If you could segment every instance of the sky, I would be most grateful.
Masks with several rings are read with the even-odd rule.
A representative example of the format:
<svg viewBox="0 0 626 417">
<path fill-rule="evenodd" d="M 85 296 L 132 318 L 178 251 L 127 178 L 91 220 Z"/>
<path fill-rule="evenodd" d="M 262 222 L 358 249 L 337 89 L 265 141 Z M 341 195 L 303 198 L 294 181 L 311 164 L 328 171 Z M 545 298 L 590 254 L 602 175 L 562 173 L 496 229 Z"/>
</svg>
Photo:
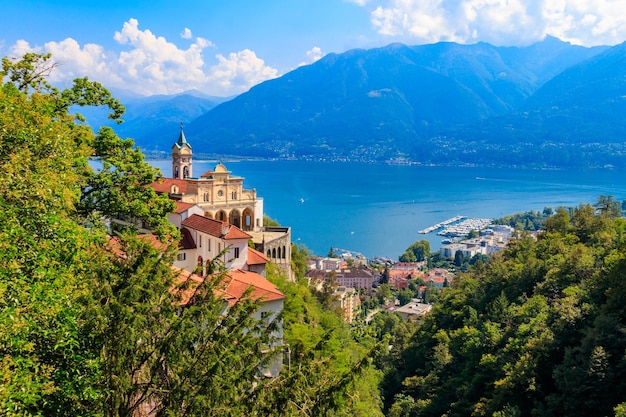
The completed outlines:
<svg viewBox="0 0 626 417">
<path fill-rule="evenodd" d="M 110 1 L 78 0 L 0 0 L 0 55 L 16 58 L 27 52 L 51 53 L 57 65 L 49 80 L 60 86 L 69 85 L 74 78 L 86 76 L 114 91 L 131 91 L 139 95 L 175 94 L 194 89 L 212 96 L 230 97 L 246 91 L 260 82 L 281 76 L 303 65 L 310 64 L 329 53 L 341 53 L 350 49 L 379 47 L 395 42 L 417 45 L 448 41 L 466 44 L 485 42 L 500 46 L 524 46 L 540 41 L 549 35 L 578 46 L 613 45 L 626 41 L 626 1 L 622 0 L 190 0 Z"/>
</svg>

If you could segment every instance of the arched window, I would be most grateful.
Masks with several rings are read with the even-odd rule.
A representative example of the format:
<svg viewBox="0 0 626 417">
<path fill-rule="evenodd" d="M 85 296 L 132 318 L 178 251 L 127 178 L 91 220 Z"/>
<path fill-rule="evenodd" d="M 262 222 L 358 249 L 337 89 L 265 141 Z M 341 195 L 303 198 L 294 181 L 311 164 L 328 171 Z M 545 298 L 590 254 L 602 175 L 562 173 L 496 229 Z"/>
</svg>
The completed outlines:
<svg viewBox="0 0 626 417">
<path fill-rule="evenodd" d="M 270 258 L 271 256 L 271 252 L 268 248 L 267 253 L 267 257 Z"/>
<path fill-rule="evenodd" d="M 176 185 L 172 185 L 171 189 L 171 193 L 174 194 L 178 194 L 179 189 L 178 188 Z"/>
<path fill-rule="evenodd" d="M 209 200 L 209 195 L 208 193 L 204 193 L 203 196 L 203 200 L 204 202 L 208 202 Z"/>
<path fill-rule="evenodd" d="M 206 262 L 206 274 L 209 275 L 213 273 L 212 268 L 211 262 L 212 261 L 208 260 Z"/>
<path fill-rule="evenodd" d="M 277 258 L 281 258 L 281 249 L 279 246 L 278 250 L 278 254 Z"/>
<path fill-rule="evenodd" d="M 204 264 L 202 256 L 198 256 L 197 265 L 197 273 L 201 276 L 205 275 L 204 274 Z"/>
<path fill-rule="evenodd" d="M 276 248 L 275 248 L 273 249 L 272 250 L 272 258 L 276 258 Z"/>
<path fill-rule="evenodd" d="M 190 174 L 189 173 L 189 168 L 188 166 L 184 166 L 183 169 L 183 178 L 189 178 Z"/>
<path fill-rule="evenodd" d="M 174 168 L 174 178 L 179 178 L 179 168 L 180 167 L 176 166 Z"/>
<path fill-rule="evenodd" d="M 282 258 L 285 259 L 286 257 L 286 249 L 284 245 L 283 247 L 282 254 Z"/>
</svg>

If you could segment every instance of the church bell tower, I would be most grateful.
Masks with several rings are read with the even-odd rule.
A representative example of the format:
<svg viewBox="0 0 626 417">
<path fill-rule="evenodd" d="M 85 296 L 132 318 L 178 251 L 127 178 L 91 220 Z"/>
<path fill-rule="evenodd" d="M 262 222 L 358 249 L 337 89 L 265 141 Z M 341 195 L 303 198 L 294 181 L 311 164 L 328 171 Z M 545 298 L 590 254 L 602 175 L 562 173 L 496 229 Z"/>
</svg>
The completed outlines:
<svg viewBox="0 0 626 417">
<path fill-rule="evenodd" d="M 182 122 L 180 128 L 180 134 L 177 142 L 172 147 L 172 177 L 179 179 L 192 178 L 192 147 L 187 141 L 184 134 Z"/>
</svg>

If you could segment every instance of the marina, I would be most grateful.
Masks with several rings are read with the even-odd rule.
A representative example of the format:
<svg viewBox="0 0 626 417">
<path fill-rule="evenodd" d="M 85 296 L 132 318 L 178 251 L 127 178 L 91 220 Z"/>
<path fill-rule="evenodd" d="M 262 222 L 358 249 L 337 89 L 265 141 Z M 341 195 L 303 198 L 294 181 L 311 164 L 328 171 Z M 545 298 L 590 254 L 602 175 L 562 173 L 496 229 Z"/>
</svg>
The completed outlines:
<svg viewBox="0 0 626 417">
<path fill-rule="evenodd" d="M 481 218 L 469 218 L 459 223 L 446 226 L 443 230 L 437 233 L 437 235 L 449 237 L 464 237 L 468 235 L 472 230 L 479 231 L 491 225 L 492 221 L 491 219 Z"/>
<path fill-rule="evenodd" d="M 419 230 L 418 233 L 421 234 L 428 234 L 451 224 L 459 221 L 466 218 L 465 216 L 456 216 L 454 217 L 446 220 L 431 226 L 425 229 Z"/>
</svg>

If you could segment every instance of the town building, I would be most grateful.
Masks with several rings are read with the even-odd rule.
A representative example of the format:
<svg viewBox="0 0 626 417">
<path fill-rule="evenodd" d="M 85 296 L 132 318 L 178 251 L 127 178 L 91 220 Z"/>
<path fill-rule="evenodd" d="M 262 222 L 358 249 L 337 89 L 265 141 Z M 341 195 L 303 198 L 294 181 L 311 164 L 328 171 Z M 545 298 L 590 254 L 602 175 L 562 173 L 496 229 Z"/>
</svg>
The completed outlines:
<svg viewBox="0 0 626 417">
<path fill-rule="evenodd" d="M 172 178 L 161 177 L 151 185 L 158 193 L 165 193 L 178 204 L 176 211 L 170 215 L 170 221 L 180 229 L 186 220 L 195 215 L 232 225 L 243 231 L 254 244 L 255 249 L 281 268 L 289 278 L 293 278 L 291 267 L 291 229 L 287 227 L 263 227 L 263 199 L 258 196 L 255 189 L 248 190 L 243 187 L 243 177 L 233 175 L 222 162 L 218 163 L 214 169 L 206 172 L 197 177 L 193 177 L 193 150 L 185 135 L 181 124 L 178 140 L 172 145 Z M 213 247 L 208 251 L 206 245 L 200 255 L 205 263 L 208 256 L 216 255 L 222 249 Z"/>
<path fill-rule="evenodd" d="M 358 294 L 354 288 L 349 288 L 342 286 L 338 286 L 333 293 L 334 299 L 334 306 L 335 306 L 342 311 L 344 322 L 351 323 L 355 320 L 360 309 L 360 299 Z"/>
<path fill-rule="evenodd" d="M 362 290 L 369 294 L 370 294 L 373 286 L 374 277 L 371 271 L 367 269 L 354 269 L 350 270 L 346 269 L 338 270 L 332 270 L 310 269 L 305 276 L 309 281 L 313 285 L 321 283 L 330 279 L 334 280 L 334 283 L 338 286 L 355 289 L 357 291 Z"/>
<path fill-rule="evenodd" d="M 496 253 L 506 248 L 506 245 L 511 237 L 505 233 L 498 233 L 494 232 L 487 235 L 476 238 L 464 240 L 464 241 L 441 246 L 440 251 L 441 256 L 452 259 L 455 257 L 457 250 L 462 253 L 464 258 L 471 258 L 478 254 L 489 255 Z"/>
<path fill-rule="evenodd" d="M 455 276 L 446 269 L 442 268 L 434 268 L 429 270 L 427 275 L 423 278 L 425 282 L 435 286 L 441 289 L 451 284 Z"/>
<path fill-rule="evenodd" d="M 419 302 L 420 301 L 414 298 L 411 302 L 402 306 L 390 306 L 386 308 L 387 311 L 399 313 L 403 318 L 408 319 L 415 319 L 424 315 L 431 311 L 432 305 Z"/>
<path fill-rule="evenodd" d="M 372 272 L 366 269 L 353 269 L 349 270 L 341 270 L 336 275 L 336 280 L 338 285 L 343 287 L 352 288 L 356 290 L 364 290 L 367 294 L 371 294 L 374 278 Z"/>
<path fill-rule="evenodd" d="M 202 174 L 199 178 L 193 176 L 193 151 L 185 136 L 182 125 L 179 136 L 172 148 L 172 178 L 160 178 L 151 185 L 158 193 L 166 193 L 176 204 L 175 212 L 168 214 L 168 220 L 180 230 L 179 250 L 173 266 L 189 279 L 200 282 L 222 267 L 226 270 L 222 288 L 216 288 L 216 295 L 225 301 L 225 315 L 229 307 L 245 296 L 260 302 L 258 310 L 254 313 L 255 317 L 272 324 L 276 319 L 275 346 L 280 348 L 283 344 L 282 324 L 279 313 L 283 310 L 285 296 L 266 277 L 266 265 L 272 260 L 290 275 L 291 247 L 291 228 L 263 228 L 263 200 L 257 196 L 256 191 L 243 189 L 243 178 L 232 175 L 222 163 L 218 163 L 214 170 Z M 282 355 L 280 353 L 262 373 L 269 377 L 277 376 L 282 366 Z M 139 230 L 158 244 L 150 234 L 149 228 L 142 224 Z M 249 246 L 251 240 L 256 248 Z"/>
</svg>

